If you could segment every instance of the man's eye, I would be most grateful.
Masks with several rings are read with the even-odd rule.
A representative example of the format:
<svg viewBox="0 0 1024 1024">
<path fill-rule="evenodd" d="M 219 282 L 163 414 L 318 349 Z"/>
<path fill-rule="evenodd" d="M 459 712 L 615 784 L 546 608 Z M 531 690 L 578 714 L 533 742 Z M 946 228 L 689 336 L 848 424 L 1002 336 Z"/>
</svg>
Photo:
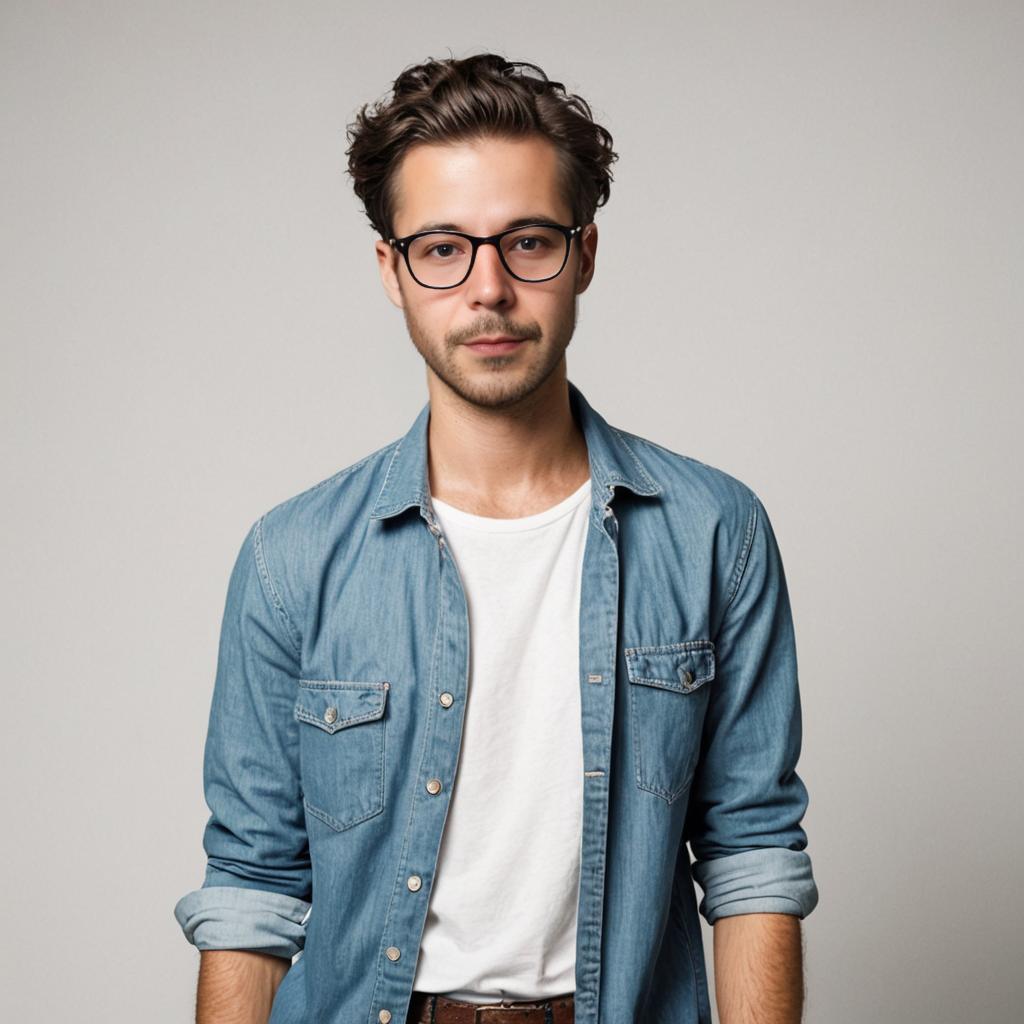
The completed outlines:
<svg viewBox="0 0 1024 1024">
<path fill-rule="evenodd" d="M 455 246 L 450 243 L 439 243 L 428 249 L 428 255 L 436 255 L 442 258 L 450 257 L 455 251 Z"/>
<path fill-rule="evenodd" d="M 522 245 L 523 247 L 522 251 L 527 252 L 535 252 L 543 248 L 548 244 L 546 239 L 535 236 L 522 236 L 513 244 L 517 246 Z"/>
</svg>

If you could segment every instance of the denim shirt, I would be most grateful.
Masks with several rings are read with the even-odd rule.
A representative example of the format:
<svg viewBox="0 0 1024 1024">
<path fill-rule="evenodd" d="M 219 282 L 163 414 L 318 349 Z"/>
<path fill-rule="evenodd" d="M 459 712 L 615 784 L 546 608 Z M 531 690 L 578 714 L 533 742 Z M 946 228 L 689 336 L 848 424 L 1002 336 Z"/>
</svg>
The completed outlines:
<svg viewBox="0 0 1024 1024">
<path fill-rule="evenodd" d="M 204 760 L 206 873 L 202 886 L 179 899 L 174 913 L 188 940 L 200 949 L 246 949 L 295 958 L 276 993 L 270 1024 L 401 1024 L 405 1019 L 458 760 L 468 690 L 469 634 L 466 595 L 430 502 L 427 469 L 428 401 L 404 436 L 263 514 L 246 535 L 228 584 Z M 807 916 L 818 898 L 802 825 L 807 791 L 795 770 L 802 740 L 794 632 L 783 567 L 771 524 L 759 497 L 730 474 L 608 424 L 569 380 L 569 403 L 587 443 L 593 493 L 581 580 L 579 659 L 584 774 L 575 979 L 577 1024 L 695 1024 L 712 1020 L 698 912 L 711 924 L 723 916 L 759 912 Z M 530 877 L 508 877 L 506 886 L 528 887 Z"/>
</svg>

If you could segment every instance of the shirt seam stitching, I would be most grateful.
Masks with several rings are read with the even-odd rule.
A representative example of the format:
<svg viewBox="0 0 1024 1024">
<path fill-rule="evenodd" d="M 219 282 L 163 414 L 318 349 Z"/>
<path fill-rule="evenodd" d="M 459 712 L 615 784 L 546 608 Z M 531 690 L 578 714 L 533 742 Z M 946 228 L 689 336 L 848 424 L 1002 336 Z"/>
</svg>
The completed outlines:
<svg viewBox="0 0 1024 1024">
<path fill-rule="evenodd" d="M 757 498 L 751 493 L 752 501 L 751 506 L 747 519 L 744 540 L 732 574 L 732 581 L 723 614 L 723 622 L 738 593 L 748 565 L 758 521 Z"/>
<path fill-rule="evenodd" d="M 609 424 L 616 440 L 628 454 L 637 470 L 649 486 L 660 489 L 660 484 L 648 473 L 643 464 L 632 448 L 626 440 L 624 433 L 629 433 L 623 431 L 616 427 Z"/>
<path fill-rule="evenodd" d="M 271 603 L 284 626 L 287 639 L 296 656 L 301 657 L 301 637 L 287 611 L 271 576 L 265 554 L 265 543 L 263 529 L 263 524 L 267 512 L 257 520 L 253 533 L 254 556 L 264 594 Z"/>
</svg>

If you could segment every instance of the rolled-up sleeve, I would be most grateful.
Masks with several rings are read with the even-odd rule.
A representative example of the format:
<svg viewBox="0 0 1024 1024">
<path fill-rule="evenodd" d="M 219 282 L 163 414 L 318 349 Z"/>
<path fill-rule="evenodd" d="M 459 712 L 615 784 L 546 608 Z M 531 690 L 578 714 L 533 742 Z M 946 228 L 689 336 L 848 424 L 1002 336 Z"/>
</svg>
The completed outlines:
<svg viewBox="0 0 1024 1024">
<path fill-rule="evenodd" d="M 704 891 L 699 910 L 710 925 L 723 916 L 763 912 L 782 913 L 805 917 L 817 904 L 818 894 L 802 822 L 808 803 L 807 789 L 795 770 L 801 747 L 801 714 L 794 631 L 783 564 L 771 524 L 761 501 L 752 492 L 743 545 L 734 567 L 732 591 L 715 640 L 716 669 L 703 730 L 701 754 L 692 786 L 684 835 L 693 854 L 692 876 Z"/>
<path fill-rule="evenodd" d="M 232 569 L 224 610 L 204 757 L 203 773 L 205 800 L 211 812 L 202 839 L 208 862 L 202 887 L 183 896 L 174 907 L 175 916 L 189 942 L 201 949 L 247 949 L 291 958 L 304 947 L 305 925 L 311 906 L 311 869 L 302 802 L 294 705 L 299 666 L 299 639 L 269 572 L 262 517 L 250 528 Z"/>
<path fill-rule="evenodd" d="M 305 928 L 311 904 L 305 901 L 273 892 L 227 886 L 205 886 L 181 898 L 175 908 L 175 916 L 187 939 L 199 949 L 237 949 L 256 950 L 291 959 L 304 946 Z"/>
</svg>

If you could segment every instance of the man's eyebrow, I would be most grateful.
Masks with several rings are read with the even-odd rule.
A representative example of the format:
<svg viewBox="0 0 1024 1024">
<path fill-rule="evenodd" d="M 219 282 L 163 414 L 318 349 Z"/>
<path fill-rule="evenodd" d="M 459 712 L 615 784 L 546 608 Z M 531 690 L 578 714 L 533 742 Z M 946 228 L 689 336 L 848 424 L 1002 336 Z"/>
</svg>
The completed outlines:
<svg viewBox="0 0 1024 1024">
<path fill-rule="evenodd" d="M 537 214 L 524 217 L 517 218 L 508 222 L 502 230 L 506 230 L 537 223 L 557 223 L 557 219 L 547 214 Z M 453 231 L 466 231 L 454 222 L 428 222 L 417 229 L 416 233 L 432 230 Z"/>
</svg>

